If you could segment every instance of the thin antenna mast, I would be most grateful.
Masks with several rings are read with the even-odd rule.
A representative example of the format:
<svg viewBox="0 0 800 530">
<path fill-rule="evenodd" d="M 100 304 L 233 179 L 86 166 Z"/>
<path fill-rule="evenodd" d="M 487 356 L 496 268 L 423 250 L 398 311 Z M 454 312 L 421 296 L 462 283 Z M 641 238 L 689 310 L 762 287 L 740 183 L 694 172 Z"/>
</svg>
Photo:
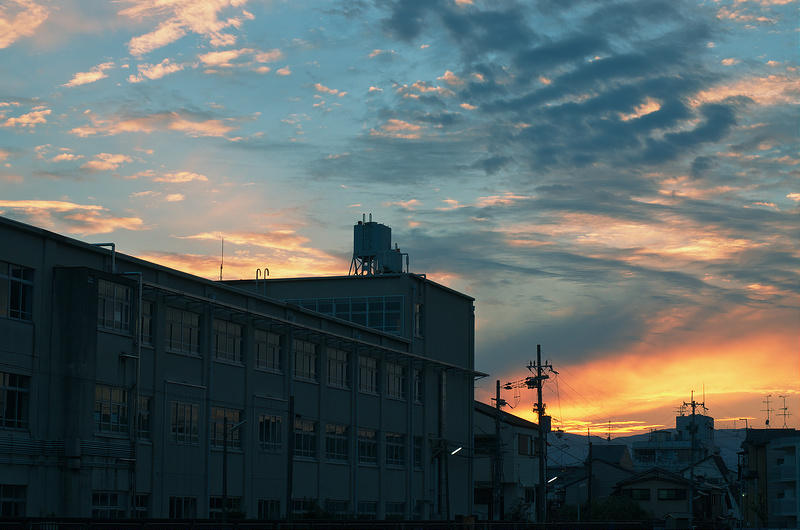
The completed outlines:
<svg viewBox="0 0 800 530">
<path fill-rule="evenodd" d="M 788 413 L 788 409 L 786 405 L 786 400 L 787 396 L 784 395 L 778 396 L 783 399 L 783 407 L 778 410 L 783 411 L 782 415 L 783 417 L 783 429 L 787 428 L 787 417 L 791 415 L 792 414 Z"/>
<path fill-rule="evenodd" d="M 220 273 L 219 280 L 222 281 L 223 273 L 224 253 L 224 238 L 223 236 L 221 243 L 221 254 Z"/>
<path fill-rule="evenodd" d="M 762 411 L 767 412 L 767 418 L 765 424 L 768 429 L 770 426 L 770 415 L 771 411 L 770 406 L 770 399 L 771 395 L 767 395 L 765 401 L 762 402 L 766 404 L 766 409 L 762 409 Z"/>
</svg>

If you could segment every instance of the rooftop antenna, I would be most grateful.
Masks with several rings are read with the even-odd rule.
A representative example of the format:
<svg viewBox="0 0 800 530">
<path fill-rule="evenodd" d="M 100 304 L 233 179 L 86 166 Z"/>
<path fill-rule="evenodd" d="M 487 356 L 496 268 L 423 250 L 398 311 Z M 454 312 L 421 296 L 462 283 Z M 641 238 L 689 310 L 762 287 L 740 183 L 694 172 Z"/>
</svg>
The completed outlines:
<svg viewBox="0 0 800 530">
<path fill-rule="evenodd" d="M 766 409 L 762 409 L 762 411 L 767 412 L 767 418 L 765 422 L 767 428 L 770 428 L 770 411 L 771 413 L 770 404 L 770 399 L 771 395 L 767 395 L 765 401 L 762 402 L 766 404 Z"/>
<path fill-rule="evenodd" d="M 786 405 L 786 400 L 787 396 L 784 395 L 778 396 L 783 399 L 783 407 L 778 410 L 783 411 L 782 415 L 784 420 L 783 421 L 783 428 L 786 429 L 787 427 L 787 417 L 791 415 L 792 414 L 788 413 L 788 409 Z"/>
<path fill-rule="evenodd" d="M 224 253 L 224 238 L 223 236 L 221 243 L 221 254 L 220 273 L 219 280 L 222 281 L 223 273 Z"/>
</svg>

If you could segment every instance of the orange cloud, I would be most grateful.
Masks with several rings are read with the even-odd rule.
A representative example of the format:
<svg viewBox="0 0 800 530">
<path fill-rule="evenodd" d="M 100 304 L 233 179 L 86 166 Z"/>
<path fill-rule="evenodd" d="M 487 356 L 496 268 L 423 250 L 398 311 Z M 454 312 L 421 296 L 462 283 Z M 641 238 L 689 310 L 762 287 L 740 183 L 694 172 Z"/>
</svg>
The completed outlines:
<svg viewBox="0 0 800 530">
<path fill-rule="evenodd" d="M 47 19 L 49 12 L 44 6 L 40 5 L 34 0 L 9 0 L 0 7 L 0 49 L 8 47 L 21 38 L 34 34 L 38 27 Z"/>
<path fill-rule="evenodd" d="M 179 183 L 184 183 L 194 181 L 208 181 L 207 177 L 203 175 L 186 171 L 180 171 L 173 173 L 166 173 L 160 176 L 152 178 L 156 182 Z"/>
<path fill-rule="evenodd" d="M 34 128 L 38 124 L 42 124 L 47 122 L 46 116 L 51 114 L 51 109 L 45 109 L 43 110 L 35 110 L 29 113 L 23 114 L 18 117 L 7 118 L 5 122 L 0 122 L 0 127 L 11 127 Z M 0 118 L 5 116 L 0 115 Z"/>
<path fill-rule="evenodd" d="M 766 77 L 748 77 L 740 80 L 730 85 L 716 87 L 711 90 L 700 92 L 695 98 L 693 103 L 697 105 L 708 102 L 716 102 L 721 101 L 729 97 L 746 96 L 750 98 L 758 104 L 763 106 L 782 104 L 796 105 L 798 101 L 798 93 L 800 93 L 800 79 L 795 75 L 782 76 L 778 75 L 771 75 Z"/>
<path fill-rule="evenodd" d="M 90 113 L 91 125 L 73 128 L 70 133 L 83 137 L 88 137 L 96 135 L 113 135 L 123 133 L 141 132 L 150 133 L 158 131 L 172 131 L 181 132 L 194 137 L 209 136 L 224 137 L 236 128 L 222 120 L 214 119 L 199 119 L 194 116 L 185 116 L 175 111 L 160 113 L 136 118 L 120 119 L 122 118 L 101 119 Z"/>
<path fill-rule="evenodd" d="M 165 76 L 183 70 L 186 64 L 172 63 L 168 57 L 160 63 L 154 65 L 145 63 L 137 65 L 139 73 L 136 75 L 130 75 L 127 80 L 131 83 L 136 83 L 144 81 L 146 79 L 159 79 Z"/>
<path fill-rule="evenodd" d="M 241 9 L 241 16 L 223 16 L 222 11 L 229 7 L 238 7 L 244 4 L 247 0 L 219 0 L 204 2 L 164 2 L 160 0 L 123 0 L 133 6 L 120 11 L 120 15 L 139 20 L 147 18 L 165 18 L 152 32 L 132 38 L 128 43 L 128 48 L 134 56 L 138 57 L 176 41 L 191 32 L 206 37 L 212 47 L 229 46 L 235 44 L 236 37 L 224 31 L 229 28 L 240 28 L 245 20 L 253 20 L 253 15 Z"/>
<path fill-rule="evenodd" d="M 57 228 L 68 233 L 89 234 L 109 233 L 119 228 L 134 230 L 144 229 L 143 220 L 137 217 L 118 217 L 110 215 L 107 209 L 98 205 L 81 205 L 64 201 L 51 201 L 29 200 L 7 201 L 0 200 L 0 208 L 7 208 L 18 211 L 31 218 L 35 225 L 51 229 Z"/>
<path fill-rule="evenodd" d="M 114 62 L 109 62 L 107 63 L 103 63 L 94 67 L 88 72 L 77 72 L 70 81 L 62 85 L 65 87 L 73 87 L 94 82 L 104 78 L 108 77 L 105 71 L 114 67 Z"/>
<path fill-rule="evenodd" d="M 95 156 L 95 160 L 88 161 L 80 167 L 84 169 L 101 170 L 114 170 L 124 163 L 129 163 L 133 161 L 131 157 L 126 155 L 118 154 L 101 153 Z"/>
<path fill-rule="evenodd" d="M 371 130 L 370 134 L 374 136 L 386 136 L 394 138 L 417 139 L 421 137 L 419 133 L 422 129 L 421 126 L 412 124 L 398 119 L 389 119 L 387 123 L 381 127 L 381 131 Z"/>
</svg>

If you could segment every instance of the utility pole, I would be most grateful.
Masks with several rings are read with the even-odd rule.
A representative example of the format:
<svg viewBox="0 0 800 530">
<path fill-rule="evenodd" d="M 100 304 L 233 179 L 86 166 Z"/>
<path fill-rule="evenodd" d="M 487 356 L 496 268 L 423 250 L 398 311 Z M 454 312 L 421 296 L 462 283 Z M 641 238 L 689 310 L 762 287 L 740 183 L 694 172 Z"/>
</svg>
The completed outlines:
<svg viewBox="0 0 800 530">
<path fill-rule="evenodd" d="M 592 444 L 589 430 L 587 429 L 588 446 L 587 471 L 587 500 L 586 521 L 591 521 L 591 516 L 592 494 L 593 488 L 593 482 L 592 478 L 593 474 L 592 466 L 593 462 L 592 448 Z M 580 496 L 579 498 L 579 504 L 580 502 Z"/>
<path fill-rule="evenodd" d="M 541 359 L 541 346 L 537 344 L 537 361 L 535 365 L 529 365 L 528 369 L 536 374 L 532 382 L 537 388 L 537 399 L 536 410 L 538 417 L 538 426 L 537 449 L 539 461 L 539 479 L 537 499 L 537 523 L 546 523 L 546 452 L 545 435 L 550 429 L 550 417 L 545 415 L 545 405 L 542 400 L 542 393 L 543 381 L 550 377 L 543 373 L 545 368 L 549 369 L 551 372 L 556 373 L 550 364 L 543 365 Z"/>
<path fill-rule="evenodd" d="M 695 411 L 697 406 L 701 406 L 705 409 L 704 403 L 699 403 L 695 402 L 692 390 L 692 399 L 690 404 L 684 403 L 684 405 L 691 406 L 692 410 L 692 415 L 690 425 L 691 442 L 690 459 L 690 474 L 689 478 L 690 484 L 689 507 L 689 527 L 691 530 L 693 523 L 694 477 L 695 449 L 695 437 L 697 430 Z"/>
<path fill-rule="evenodd" d="M 501 406 L 505 404 L 500 397 L 500 381 L 496 380 L 496 390 L 495 405 L 496 409 L 495 416 L 495 436 L 496 450 L 492 456 L 493 464 L 492 476 L 493 486 L 493 503 L 492 520 L 502 520 L 501 506 L 502 498 L 502 488 L 501 477 L 503 461 L 503 451 L 500 434 L 501 430 L 500 420 Z"/>
</svg>

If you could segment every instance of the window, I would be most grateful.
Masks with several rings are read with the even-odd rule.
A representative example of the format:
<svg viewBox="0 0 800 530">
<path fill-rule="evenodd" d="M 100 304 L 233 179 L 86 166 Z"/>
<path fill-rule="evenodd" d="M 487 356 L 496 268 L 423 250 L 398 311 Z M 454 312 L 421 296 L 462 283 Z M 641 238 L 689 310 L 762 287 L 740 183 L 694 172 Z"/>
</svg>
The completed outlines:
<svg viewBox="0 0 800 530">
<path fill-rule="evenodd" d="M 422 304 L 418 303 L 414 303 L 414 331 L 415 335 L 421 337 L 422 335 L 422 324 L 423 320 L 422 315 Z"/>
<path fill-rule="evenodd" d="M 326 426 L 326 458 L 328 461 L 341 462 L 349 462 L 349 453 L 348 449 L 349 445 L 348 429 L 347 426 L 328 423 Z"/>
<path fill-rule="evenodd" d="M 136 494 L 134 498 L 133 515 L 134 518 L 149 518 L 149 494 Z"/>
<path fill-rule="evenodd" d="M 523 455 L 529 455 L 533 454 L 532 447 L 532 441 L 533 439 L 531 435 L 527 434 L 520 433 L 518 436 L 518 454 Z"/>
<path fill-rule="evenodd" d="M 141 306 L 141 340 L 143 345 L 151 346 L 154 344 L 153 339 L 153 325 L 154 303 L 143 299 Z"/>
<path fill-rule="evenodd" d="M 278 519 L 281 517 L 280 504 L 280 500 L 274 499 L 259 499 L 257 506 L 257 515 L 258 519 Z"/>
<path fill-rule="evenodd" d="M 30 386 L 30 377 L 6 372 L 0 372 L 0 428 L 9 429 L 29 429 L 29 408 Z"/>
<path fill-rule="evenodd" d="M 399 467 L 405 466 L 405 436 L 400 434 L 390 433 L 386 433 L 385 437 L 386 449 L 386 463 L 388 466 Z"/>
<path fill-rule="evenodd" d="M 259 329 L 255 329 L 255 366 L 257 368 L 279 372 L 282 370 L 282 347 L 283 337 L 278 334 Z"/>
<path fill-rule="evenodd" d="M 419 470 L 423 469 L 423 436 L 413 436 L 413 465 L 414 469 Z"/>
<path fill-rule="evenodd" d="M 136 422 L 136 433 L 139 438 L 149 440 L 151 433 L 150 419 L 151 413 L 151 398 L 146 396 L 139 396 L 138 400 Z"/>
<path fill-rule="evenodd" d="M 210 519 L 221 520 L 223 517 L 223 512 L 226 511 L 229 513 L 233 512 L 242 513 L 242 499 L 239 497 L 235 497 L 227 496 L 227 510 L 222 496 L 211 496 L 209 499 L 209 513 L 208 515 Z"/>
<path fill-rule="evenodd" d="M 214 320 L 214 344 L 213 351 L 214 359 L 239 364 L 243 364 L 242 355 L 242 331 L 243 327 L 239 324 L 222 320 Z"/>
<path fill-rule="evenodd" d="M 650 500 L 650 488 L 633 488 L 628 490 L 630 498 L 637 500 Z"/>
<path fill-rule="evenodd" d="M 180 444 L 198 444 L 198 429 L 199 405 L 188 403 L 172 401 L 171 406 L 171 441 Z"/>
<path fill-rule="evenodd" d="M 319 509 L 316 499 L 308 498 L 301 499 L 292 499 L 292 513 L 295 515 L 300 515 L 300 516 L 311 513 Z"/>
<path fill-rule="evenodd" d="M 372 393 L 378 393 L 378 360 L 370 357 L 359 357 L 359 390 Z"/>
<path fill-rule="evenodd" d="M 317 455 L 316 450 L 316 422 L 310 420 L 294 419 L 294 430 L 295 442 L 294 455 L 301 458 L 316 459 Z"/>
<path fill-rule="evenodd" d="M 98 327 L 105 329 L 130 333 L 131 329 L 132 299 L 132 288 L 118 284 L 106 280 L 100 279 L 98 283 Z"/>
<path fill-rule="evenodd" d="M 128 433 L 128 392 L 121 388 L 102 385 L 95 385 L 95 409 L 94 413 L 95 423 L 95 432 L 118 434 L 124 434 Z"/>
<path fill-rule="evenodd" d="M 166 307 L 166 348 L 170 351 L 200 356 L 200 315 L 174 308 Z"/>
<path fill-rule="evenodd" d="M 92 518 L 125 518 L 126 514 L 127 494 L 124 492 L 105 492 L 101 491 L 92 493 Z"/>
<path fill-rule="evenodd" d="M 32 321 L 33 287 L 34 270 L 9 263 L 4 261 L 0 261 L 0 317 L 29 321 Z"/>
<path fill-rule="evenodd" d="M 405 367 L 392 363 L 386 363 L 387 381 L 387 396 L 392 398 L 405 399 Z"/>
<path fill-rule="evenodd" d="M 211 447 L 223 448 L 224 444 L 225 428 L 225 418 L 227 418 L 227 427 L 228 431 L 227 438 L 228 448 L 241 448 L 241 432 L 244 426 L 240 425 L 235 429 L 231 428 L 241 423 L 243 414 L 240 410 L 217 407 L 212 407 L 211 412 L 211 424 L 210 443 Z"/>
<path fill-rule="evenodd" d="M 359 519 L 367 519 L 372 520 L 377 517 L 377 513 L 378 503 L 370 501 L 359 501 L 357 504 L 357 514 Z"/>
<path fill-rule="evenodd" d="M 656 462 L 656 454 L 654 449 L 640 449 L 635 451 L 635 453 L 639 462 Z"/>
<path fill-rule="evenodd" d="M 347 519 L 349 515 L 349 502 L 346 500 L 334 500 L 326 499 L 324 506 L 325 512 L 333 519 Z"/>
<path fill-rule="evenodd" d="M 26 490 L 27 486 L 23 485 L 0 484 L 0 517 L 21 517 L 26 515 Z"/>
<path fill-rule="evenodd" d="M 317 345 L 307 341 L 296 339 L 294 341 L 294 376 L 301 379 L 305 379 L 315 381 L 317 380 Z"/>
<path fill-rule="evenodd" d="M 676 488 L 672 489 L 658 489 L 658 500 L 686 500 L 686 489 L 681 489 Z"/>
<path fill-rule="evenodd" d="M 422 371 L 414 369 L 413 374 L 413 385 L 414 399 L 415 403 L 421 404 L 423 401 L 423 388 Z"/>
<path fill-rule="evenodd" d="M 394 296 L 379 296 L 344 298 L 334 298 L 287 299 L 286 302 L 328 315 L 385 332 L 399 335 L 403 334 L 403 296 L 396 295 Z"/>
<path fill-rule="evenodd" d="M 378 453 L 377 432 L 374 430 L 360 428 L 358 432 L 358 464 L 377 465 L 378 463 Z"/>
<path fill-rule="evenodd" d="M 280 416 L 264 414 L 260 414 L 259 419 L 259 449 L 268 452 L 281 452 L 281 425 L 282 419 Z"/>
<path fill-rule="evenodd" d="M 385 517 L 388 519 L 392 519 L 396 520 L 401 519 L 405 517 L 405 502 L 389 502 L 387 501 L 385 505 Z"/>
<path fill-rule="evenodd" d="M 197 497 L 170 496 L 169 501 L 169 519 L 193 519 L 197 517 Z"/>
<path fill-rule="evenodd" d="M 346 388 L 349 388 L 349 354 L 347 351 L 331 348 L 327 348 L 327 381 L 329 385 Z"/>
</svg>

